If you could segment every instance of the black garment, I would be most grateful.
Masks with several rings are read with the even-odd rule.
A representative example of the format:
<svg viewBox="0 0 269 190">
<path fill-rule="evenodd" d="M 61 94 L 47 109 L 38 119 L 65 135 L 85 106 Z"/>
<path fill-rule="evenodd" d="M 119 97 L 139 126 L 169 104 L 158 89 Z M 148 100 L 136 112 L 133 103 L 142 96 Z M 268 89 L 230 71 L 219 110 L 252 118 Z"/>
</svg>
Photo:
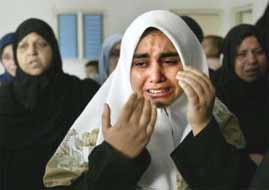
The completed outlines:
<svg viewBox="0 0 269 190">
<path fill-rule="evenodd" d="M 214 80 L 215 82 L 217 77 L 218 73 L 219 68 L 218 70 L 214 70 L 209 68 L 208 70 L 209 72 L 209 77 L 213 84 L 214 85 L 215 85 L 214 82 Z"/>
<path fill-rule="evenodd" d="M 255 25 L 257 29 L 263 40 L 264 41 L 267 43 L 269 43 L 269 27 L 268 29 L 269 21 L 269 4 L 267 4 L 267 6 L 263 14 L 257 21 Z"/>
<path fill-rule="evenodd" d="M 13 79 L 13 77 L 7 72 L 6 72 L 0 75 L 0 86 L 11 82 Z"/>
<path fill-rule="evenodd" d="M 266 149 L 269 129 L 267 116 L 268 110 L 269 85 L 268 80 L 268 76 L 261 76 L 261 78 L 253 82 L 246 82 L 240 79 L 236 74 L 234 70 L 237 50 L 243 40 L 248 37 L 253 36 L 257 38 L 268 59 L 268 45 L 262 40 L 255 27 L 251 25 L 243 24 L 231 29 L 225 38 L 224 43 L 223 56 L 223 65 L 217 72 L 215 75 L 215 81 L 213 82 L 216 88 L 216 94 L 225 105 L 238 117 L 240 125 L 247 141 L 247 149 L 249 153 L 264 153 Z"/>
<path fill-rule="evenodd" d="M 221 133 L 219 128 L 213 119 L 208 126 L 195 137 L 190 133 L 172 154 L 172 157 L 178 169 L 192 190 L 232 190 L 247 189 L 248 186 L 256 170 L 256 165 L 251 160 L 246 152 L 238 150 L 225 142 L 224 138 Z"/>
<path fill-rule="evenodd" d="M 36 190 L 43 188 L 43 184 L 42 179 L 47 161 L 49 160 L 73 123 L 98 89 L 98 84 L 89 79 L 82 81 L 75 77 L 63 73 L 61 59 L 56 39 L 49 25 L 38 19 L 29 19 L 22 23 L 18 28 L 16 32 L 16 41 L 14 45 L 14 53 L 16 58 L 16 49 L 20 41 L 28 34 L 32 32 L 36 32 L 48 42 L 52 49 L 52 61 L 48 70 L 38 76 L 31 76 L 23 72 L 19 66 L 17 60 L 15 59 L 18 66 L 16 76 L 13 82 L 0 88 L 0 170 L 0 190 L 15 190 L 19 189 Z"/>
<path fill-rule="evenodd" d="M 269 150 L 268 150 L 262 162 L 259 166 L 254 177 L 250 186 L 249 190 L 268 190 L 269 188 Z"/>
</svg>

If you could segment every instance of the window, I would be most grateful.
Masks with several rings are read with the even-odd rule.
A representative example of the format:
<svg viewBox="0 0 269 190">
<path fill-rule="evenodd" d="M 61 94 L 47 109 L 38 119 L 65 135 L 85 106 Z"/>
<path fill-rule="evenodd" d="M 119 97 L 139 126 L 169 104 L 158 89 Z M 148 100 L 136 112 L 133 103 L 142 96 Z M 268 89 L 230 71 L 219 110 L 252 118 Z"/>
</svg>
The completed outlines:
<svg viewBox="0 0 269 190">
<path fill-rule="evenodd" d="M 252 17 L 252 10 L 243 10 L 238 12 L 237 11 L 236 19 L 236 23 L 240 24 L 243 23 L 253 24 Z"/>
<path fill-rule="evenodd" d="M 84 15 L 83 23 L 84 29 L 84 57 L 92 59 L 98 59 L 101 48 L 102 35 L 102 26 L 101 28 L 102 23 L 102 19 L 100 15 Z"/>
<path fill-rule="evenodd" d="M 253 24 L 253 5 L 251 4 L 247 4 L 247 5 L 239 7 L 236 7 L 233 9 L 235 18 L 235 22 L 236 26 L 238 24 L 244 23 L 249 24 Z"/>
<path fill-rule="evenodd" d="M 61 54 L 63 58 L 75 58 L 78 56 L 77 51 L 77 16 L 75 15 L 59 15 L 58 18 L 58 23 L 59 39 L 59 43 Z"/>
<path fill-rule="evenodd" d="M 100 53 L 102 42 L 102 15 L 87 14 L 81 13 L 76 13 L 72 14 L 58 14 L 58 28 L 59 44 L 61 53 L 63 58 L 66 59 L 86 58 L 89 59 L 98 59 Z"/>
</svg>

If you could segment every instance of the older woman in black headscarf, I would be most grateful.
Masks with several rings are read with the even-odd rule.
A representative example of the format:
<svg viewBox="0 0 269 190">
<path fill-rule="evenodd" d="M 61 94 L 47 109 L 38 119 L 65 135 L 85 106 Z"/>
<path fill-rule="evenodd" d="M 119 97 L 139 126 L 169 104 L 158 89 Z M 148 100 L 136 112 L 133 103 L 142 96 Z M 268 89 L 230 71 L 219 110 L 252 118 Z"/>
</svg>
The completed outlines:
<svg viewBox="0 0 269 190">
<path fill-rule="evenodd" d="M 223 59 L 223 66 L 219 72 L 219 77 L 216 83 L 216 89 L 217 95 L 239 119 L 240 124 L 246 138 L 247 144 L 247 150 L 256 161 L 260 160 L 266 149 L 268 136 L 268 121 L 266 117 L 268 113 L 268 100 L 269 96 L 268 91 L 268 45 L 262 40 L 255 27 L 251 25 L 243 24 L 231 29 L 227 35 L 224 42 Z"/>
<path fill-rule="evenodd" d="M 0 92 L 0 170 L 0 190 L 20 189 L 37 190 L 43 188 L 42 179 L 46 163 L 54 152 L 71 125 L 78 116 L 95 93 L 99 86 L 94 82 L 89 79 L 82 81 L 75 77 L 63 73 L 61 57 L 55 36 L 50 26 L 42 20 L 36 19 L 28 19 L 21 24 L 17 29 L 15 34 L 16 40 L 13 47 L 15 62 L 18 67 L 14 81 L 10 84 L 1 87 Z"/>
</svg>

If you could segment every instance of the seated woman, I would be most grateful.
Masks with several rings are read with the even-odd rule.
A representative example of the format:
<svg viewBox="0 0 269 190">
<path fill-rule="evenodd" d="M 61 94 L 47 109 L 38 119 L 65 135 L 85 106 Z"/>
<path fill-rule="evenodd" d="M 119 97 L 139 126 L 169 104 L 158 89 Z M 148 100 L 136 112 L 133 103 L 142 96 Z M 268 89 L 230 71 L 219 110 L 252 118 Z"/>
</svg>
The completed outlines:
<svg viewBox="0 0 269 190">
<path fill-rule="evenodd" d="M 246 138 L 247 146 L 247 151 L 256 162 L 260 163 L 262 156 L 265 152 L 268 145 L 269 134 L 268 119 L 269 84 L 268 83 L 268 43 L 262 39 L 259 33 L 253 25 L 241 24 L 231 29 L 225 38 L 224 43 L 223 56 L 223 66 L 218 72 L 216 79 L 216 94 L 228 108 L 230 110 L 238 117 L 241 128 Z"/>
<path fill-rule="evenodd" d="M 90 80 L 81 81 L 76 77 L 65 74 L 62 70 L 62 62 L 57 42 L 54 34 L 50 26 L 41 20 L 37 19 L 28 19 L 21 24 L 17 29 L 15 33 L 15 41 L 13 47 L 14 56 L 17 67 L 17 72 L 13 82 L 0 87 L 0 190 L 7 190 L 23 189 L 34 190 L 43 189 L 42 177 L 44 173 L 46 163 L 55 151 L 68 130 L 98 89 L 99 86 L 94 82 Z"/>
<path fill-rule="evenodd" d="M 206 128 L 222 135 L 212 113 L 215 98 L 214 89 L 206 74 L 208 70 L 204 53 L 198 40 L 180 17 L 168 11 L 151 11 L 138 17 L 125 32 L 122 42 L 120 59 L 116 68 L 71 128 L 61 145 L 48 163 L 44 179 L 45 185 L 50 188 L 77 189 L 83 190 L 90 189 L 98 190 L 109 189 L 125 190 L 140 189 L 153 189 L 168 190 L 185 189 L 188 183 L 190 187 L 207 187 L 213 189 L 224 186 L 227 190 L 239 180 L 234 167 L 234 160 L 229 159 L 231 155 L 235 160 L 238 155 L 234 148 L 221 138 L 212 144 L 209 152 L 204 152 L 201 157 L 196 157 L 196 153 L 204 150 L 199 146 L 192 149 L 187 148 L 192 154 L 191 156 L 185 153 L 181 145 L 187 146 L 193 138 L 199 138 L 201 132 Z M 179 161 L 185 158 L 190 158 L 189 166 L 196 167 L 202 166 L 198 176 L 190 176 L 187 165 Z M 230 177 L 232 171 L 236 175 Z M 220 176 L 215 174 L 220 172 Z"/>
</svg>

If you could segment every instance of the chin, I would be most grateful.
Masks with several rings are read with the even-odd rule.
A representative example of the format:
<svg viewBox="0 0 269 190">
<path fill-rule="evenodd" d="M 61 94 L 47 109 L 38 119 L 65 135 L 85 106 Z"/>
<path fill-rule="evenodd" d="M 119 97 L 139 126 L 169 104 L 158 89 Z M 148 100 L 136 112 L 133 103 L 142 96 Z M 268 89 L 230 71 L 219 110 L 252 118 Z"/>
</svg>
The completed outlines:
<svg viewBox="0 0 269 190">
<path fill-rule="evenodd" d="M 171 103 L 160 102 L 156 101 L 152 101 L 152 105 L 153 104 L 158 108 L 163 108 L 168 107 Z"/>
</svg>

